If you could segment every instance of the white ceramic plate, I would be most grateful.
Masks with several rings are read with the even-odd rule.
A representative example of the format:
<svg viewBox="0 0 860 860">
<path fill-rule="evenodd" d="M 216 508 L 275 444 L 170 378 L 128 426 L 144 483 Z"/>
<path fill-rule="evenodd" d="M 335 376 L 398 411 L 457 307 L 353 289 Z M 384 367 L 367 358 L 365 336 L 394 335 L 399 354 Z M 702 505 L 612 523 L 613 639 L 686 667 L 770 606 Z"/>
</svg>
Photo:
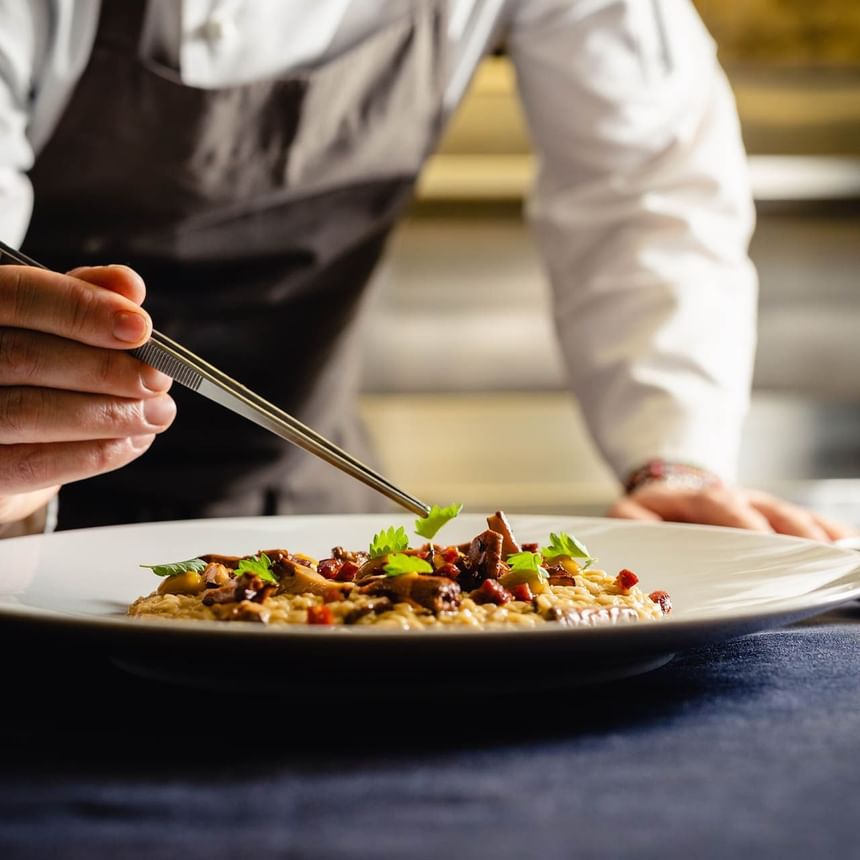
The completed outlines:
<svg viewBox="0 0 860 860">
<path fill-rule="evenodd" d="M 534 630 L 401 632 L 368 628 L 268 628 L 254 624 L 148 621 L 126 617 L 125 608 L 133 599 L 152 590 L 159 580 L 138 564 L 180 560 L 211 552 L 239 555 L 277 546 L 325 558 L 336 543 L 351 548 L 365 548 L 374 532 L 391 524 L 403 524 L 410 532 L 413 518 L 383 515 L 224 519 L 91 529 L 0 541 L 0 622 L 48 625 L 56 632 L 97 637 L 121 665 L 142 674 L 205 685 L 282 689 L 301 688 L 426 691 L 442 685 L 475 690 L 550 685 L 624 676 L 659 666 L 680 650 L 768 628 L 813 615 L 860 595 L 860 557 L 854 551 L 803 540 L 720 528 L 553 516 L 511 516 L 518 540 L 545 542 L 551 531 L 566 531 L 579 537 L 599 559 L 598 566 L 613 573 L 625 566 L 637 572 L 643 590 L 664 589 L 672 595 L 673 613 L 661 621 L 582 629 L 548 625 Z M 438 540 L 453 543 L 468 540 L 487 526 L 483 516 L 463 515 L 444 529 Z"/>
</svg>

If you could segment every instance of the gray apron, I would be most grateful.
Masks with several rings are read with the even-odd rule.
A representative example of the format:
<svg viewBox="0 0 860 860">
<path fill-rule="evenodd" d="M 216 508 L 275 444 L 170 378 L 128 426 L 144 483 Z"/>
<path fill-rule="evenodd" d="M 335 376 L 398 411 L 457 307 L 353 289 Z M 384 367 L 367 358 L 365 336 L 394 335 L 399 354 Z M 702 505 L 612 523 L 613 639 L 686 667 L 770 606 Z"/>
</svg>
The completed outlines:
<svg viewBox="0 0 860 860">
<path fill-rule="evenodd" d="M 58 271 L 89 263 L 120 262 L 134 266 L 147 281 L 147 307 L 158 328 L 359 456 L 369 456 L 356 414 L 356 324 L 366 301 L 366 287 L 390 229 L 409 198 L 418 170 L 439 135 L 445 79 L 445 0 L 404 3 L 404 16 L 324 64 L 285 76 L 217 90 L 183 86 L 175 72 L 140 59 L 137 52 L 146 3 L 104 0 L 93 53 L 55 132 L 31 171 L 37 204 L 23 250 Z M 176 385 L 177 420 L 141 459 L 115 472 L 66 486 L 60 496 L 59 528 L 189 517 L 380 510 L 388 504 L 374 492 L 307 454 Z"/>
</svg>

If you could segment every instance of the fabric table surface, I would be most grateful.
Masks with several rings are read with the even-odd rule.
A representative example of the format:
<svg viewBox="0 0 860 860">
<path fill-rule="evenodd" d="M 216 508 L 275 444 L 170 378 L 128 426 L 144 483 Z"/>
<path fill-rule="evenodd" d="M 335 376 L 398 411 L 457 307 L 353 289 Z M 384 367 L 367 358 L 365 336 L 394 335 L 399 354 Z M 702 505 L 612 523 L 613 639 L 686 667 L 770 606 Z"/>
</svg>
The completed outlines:
<svg viewBox="0 0 860 860">
<path fill-rule="evenodd" d="M 36 640 L 20 631 L 2 636 L 4 679 L 2 701 L 3 750 L 0 765 L 0 858 L 31 858 L 331 858 L 806 857 L 859 857 L 857 814 L 860 810 L 860 604 L 853 603 L 806 623 L 687 652 L 653 673 L 598 686 L 461 702 L 453 699 L 315 701 L 299 691 L 293 699 L 195 691 L 137 679 L 113 668 L 104 655 Z"/>
</svg>

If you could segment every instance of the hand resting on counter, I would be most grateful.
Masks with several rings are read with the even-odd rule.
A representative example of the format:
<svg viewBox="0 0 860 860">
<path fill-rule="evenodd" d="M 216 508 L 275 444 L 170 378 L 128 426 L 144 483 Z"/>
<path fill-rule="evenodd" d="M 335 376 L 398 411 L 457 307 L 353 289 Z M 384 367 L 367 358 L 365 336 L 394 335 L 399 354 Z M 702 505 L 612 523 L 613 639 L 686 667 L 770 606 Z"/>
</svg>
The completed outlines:
<svg viewBox="0 0 860 860">
<path fill-rule="evenodd" d="M 857 534 L 856 530 L 806 509 L 764 492 L 720 485 L 697 487 L 677 487 L 668 482 L 649 481 L 616 502 L 609 511 L 609 515 L 614 517 L 645 520 L 661 520 L 736 527 L 765 532 L 773 532 L 829 542 Z"/>
</svg>

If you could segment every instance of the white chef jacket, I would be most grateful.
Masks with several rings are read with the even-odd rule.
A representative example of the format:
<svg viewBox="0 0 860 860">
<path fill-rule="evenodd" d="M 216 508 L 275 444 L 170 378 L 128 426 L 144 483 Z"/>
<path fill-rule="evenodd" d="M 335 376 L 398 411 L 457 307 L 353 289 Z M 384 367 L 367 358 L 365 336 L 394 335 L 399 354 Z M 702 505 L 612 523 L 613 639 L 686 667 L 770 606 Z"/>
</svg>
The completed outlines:
<svg viewBox="0 0 860 860">
<path fill-rule="evenodd" d="M 569 377 L 599 448 L 620 477 L 653 457 L 698 464 L 732 481 L 748 397 L 755 337 L 756 277 L 747 255 L 753 209 L 735 108 L 712 41 L 688 0 L 449 0 L 448 34 L 452 58 L 446 101 L 453 110 L 487 46 L 502 40 L 512 60 L 540 167 L 527 208 L 553 286 L 555 317 Z M 404 11 L 403 0 L 151 0 L 140 48 L 142 56 L 175 71 L 185 84 L 211 89 L 280 73 L 333 56 Z M 88 59 L 97 25 L 100 0 L 0 0 L 0 235 L 10 244 L 22 241 L 31 212 L 32 192 L 26 174 L 61 114 Z M 512 342 L 511 348 L 528 353 L 528 344 Z"/>
</svg>

